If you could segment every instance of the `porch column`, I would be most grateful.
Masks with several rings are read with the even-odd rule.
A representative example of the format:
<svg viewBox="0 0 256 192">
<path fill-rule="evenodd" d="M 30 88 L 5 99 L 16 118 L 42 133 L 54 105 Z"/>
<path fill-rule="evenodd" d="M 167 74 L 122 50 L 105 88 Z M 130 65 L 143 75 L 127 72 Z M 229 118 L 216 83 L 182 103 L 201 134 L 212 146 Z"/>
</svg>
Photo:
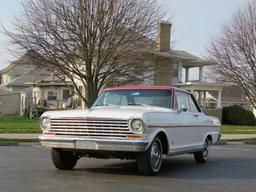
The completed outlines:
<svg viewBox="0 0 256 192">
<path fill-rule="evenodd" d="M 41 101 L 46 100 L 47 100 L 44 96 L 45 92 L 44 94 L 45 91 L 43 87 L 40 87 L 41 91 L 41 98 L 40 96 Z"/>
<path fill-rule="evenodd" d="M 178 65 L 178 79 L 179 83 L 182 83 L 182 75 L 183 77 L 182 73 L 183 69 L 182 71 L 183 68 L 183 64 L 182 60 L 179 60 Z"/>
<path fill-rule="evenodd" d="M 185 69 L 185 82 L 188 82 L 189 80 L 189 68 L 187 66 Z"/>
<path fill-rule="evenodd" d="M 221 102 L 222 98 L 221 100 L 222 94 L 222 90 L 219 90 L 218 93 L 218 97 L 217 108 L 221 108 Z"/>
<path fill-rule="evenodd" d="M 202 107 L 202 95 L 200 90 L 198 90 L 198 102 L 200 107 Z"/>
<path fill-rule="evenodd" d="M 203 67 L 199 67 L 199 82 L 203 82 Z"/>
<path fill-rule="evenodd" d="M 82 109 L 86 109 L 86 105 L 84 101 L 82 101 L 82 107 L 81 105 Z"/>
<path fill-rule="evenodd" d="M 206 91 L 203 91 L 203 107 L 206 108 Z"/>
</svg>

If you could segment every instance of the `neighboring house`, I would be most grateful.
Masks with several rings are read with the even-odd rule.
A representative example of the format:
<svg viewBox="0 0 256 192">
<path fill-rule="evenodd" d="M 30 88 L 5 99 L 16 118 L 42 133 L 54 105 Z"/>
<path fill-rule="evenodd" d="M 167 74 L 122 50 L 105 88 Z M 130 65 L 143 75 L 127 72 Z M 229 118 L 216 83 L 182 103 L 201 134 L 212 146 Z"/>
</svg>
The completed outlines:
<svg viewBox="0 0 256 192">
<path fill-rule="evenodd" d="M 28 52 L 17 60 L 13 62 L 6 67 L 4 69 L 0 70 L 1 78 L 1 83 L 0 87 L 4 87 L 8 89 L 11 93 L 15 93 L 23 91 L 27 88 L 31 88 L 31 86 L 26 84 L 26 82 L 36 82 L 46 78 L 50 75 L 50 72 L 44 69 L 40 69 L 33 61 L 33 57 L 29 56 L 36 53 L 32 51 L 28 51 Z"/>
<path fill-rule="evenodd" d="M 1 82 L 0 87 L 0 109 L 1 107 L 0 113 L 7 114 L 21 114 L 21 115 L 25 112 L 25 108 L 29 107 L 32 103 L 32 89 L 31 85 L 27 84 L 27 82 L 36 82 L 46 78 L 50 75 L 50 72 L 38 67 L 32 58 L 30 54 L 37 54 L 33 51 L 29 51 L 17 60 L 11 63 L 6 67 L 1 70 L 0 71 Z"/>
<path fill-rule="evenodd" d="M 247 110 L 254 112 L 255 116 L 256 116 L 255 110 L 240 87 L 236 85 L 224 85 L 223 88 L 222 95 L 222 99 L 221 103 L 222 107 L 232 106 L 233 105 L 237 105 L 242 107 Z M 208 102 L 208 106 L 206 107 L 212 106 L 216 106 L 216 97 L 217 97 L 216 93 L 212 92 L 209 92 L 211 93 L 207 96 Z"/>
<path fill-rule="evenodd" d="M 30 84 L 33 85 L 33 104 L 37 105 L 38 106 L 42 106 L 54 109 L 63 109 L 67 106 L 64 105 L 66 104 L 69 97 L 73 94 L 74 90 L 72 82 L 64 79 L 59 79 L 52 75 L 47 78 L 43 80 L 33 83 Z"/>
</svg>

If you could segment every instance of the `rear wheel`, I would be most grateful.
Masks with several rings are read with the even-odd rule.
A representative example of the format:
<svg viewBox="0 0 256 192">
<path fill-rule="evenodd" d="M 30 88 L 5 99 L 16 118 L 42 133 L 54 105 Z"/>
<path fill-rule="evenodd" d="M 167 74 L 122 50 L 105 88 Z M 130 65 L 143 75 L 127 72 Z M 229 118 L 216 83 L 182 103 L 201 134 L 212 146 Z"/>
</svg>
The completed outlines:
<svg viewBox="0 0 256 192">
<path fill-rule="evenodd" d="M 137 166 L 140 173 L 146 175 L 153 175 L 159 173 L 161 166 L 162 162 L 163 150 L 161 139 L 157 136 L 153 141 L 152 143 L 146 152 L 145 152 L 138 154 L 137 159 Z"/>
<path fill-rule="evenodd" d="M 51 152 L 52 161 L 56 168 L 62 170 L 70 170 L 74 168 L 78 160 L 78 157 L 73 154 L 72 152 L 64 151 L 60 149 L 52 149 Z"/>
<path fill-rule="evenodd" d="M 194 153 L 194 157 L 196 162 L 199 163 L 203 163 L 207 162 L 208 158 L 209 150 L 209 143 L 207 137 L 205 140 L 203 149 L 201 151 L 197 152 Z"/>
</svg>

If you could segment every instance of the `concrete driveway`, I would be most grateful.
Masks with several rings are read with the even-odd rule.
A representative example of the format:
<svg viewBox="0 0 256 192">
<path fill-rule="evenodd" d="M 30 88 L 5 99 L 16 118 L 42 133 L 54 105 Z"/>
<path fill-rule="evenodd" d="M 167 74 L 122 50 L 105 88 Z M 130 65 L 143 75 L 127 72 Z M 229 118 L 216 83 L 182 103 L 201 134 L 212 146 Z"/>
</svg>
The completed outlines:
<svg viewBox="0 0 256 192">
<path fill-rule="evenodd" d="M 76 167 L 74 171 L 60 171 L 55 169 L 51 162 L 49 150 L 42 148 L 37 144 L 33 144 L 29 143 L 14 147 L 0 147 L 0 192 L 38 192 L 45 191 L 64 192 L 68 191 L 77 192 L 92 192 L 96 191 L 103 192 L 111 191 L 115 192 L 134 192 L 138 191 L 143 192 L 173 191 L 178 192 L 230 192 L 256 192 L 256 145 L 232 145 L 216 146 L 212 147 L 209 162 L 206 164 L 196 164 L 193 159 L 192 155 L 186 155 L 165 159 L 160 175 L 156 176 L 140 176 L 137 171 L 135 162 L 131 161 L 111 160 L 81 159 Z"/>
</svg>

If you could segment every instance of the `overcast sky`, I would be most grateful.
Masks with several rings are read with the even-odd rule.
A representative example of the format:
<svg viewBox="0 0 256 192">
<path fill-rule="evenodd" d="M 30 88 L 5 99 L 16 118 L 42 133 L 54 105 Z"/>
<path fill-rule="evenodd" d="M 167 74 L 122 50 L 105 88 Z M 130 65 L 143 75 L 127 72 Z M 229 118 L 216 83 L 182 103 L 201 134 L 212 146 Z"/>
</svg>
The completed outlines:
<svg viewBox="0 0 256 192">
<path fill-rule="evenodd" d="M 174 41 L 172 48 L 183 50 L 185 50 L 197 56 L 203 56 L 207 54 L 205 49 L 211 38 L 218 34 L 221 28 L 224 23 L 229 21 L 233 14 L 238 8 L 238 7 L 243 5 L 248 0 L 159 0 L 162 6 L 169 8 L 170 12 L 167 14 L 172 15 L 171 20 L 173 24 L 172 33 L 172 41 Z M 10 21 L 13 15 L 15 15 L 19 12 L 20 8 L 19 2 L 23 0 L 1 0 L 0 5 L 0 23 L 10 29 L 13 28 Z M 10 61 L 14 59 L 11 55 L 8 50 L 9 45 L 6 37 L 0 31 L 0 69 L 7 65 Z"/>
</svg>

